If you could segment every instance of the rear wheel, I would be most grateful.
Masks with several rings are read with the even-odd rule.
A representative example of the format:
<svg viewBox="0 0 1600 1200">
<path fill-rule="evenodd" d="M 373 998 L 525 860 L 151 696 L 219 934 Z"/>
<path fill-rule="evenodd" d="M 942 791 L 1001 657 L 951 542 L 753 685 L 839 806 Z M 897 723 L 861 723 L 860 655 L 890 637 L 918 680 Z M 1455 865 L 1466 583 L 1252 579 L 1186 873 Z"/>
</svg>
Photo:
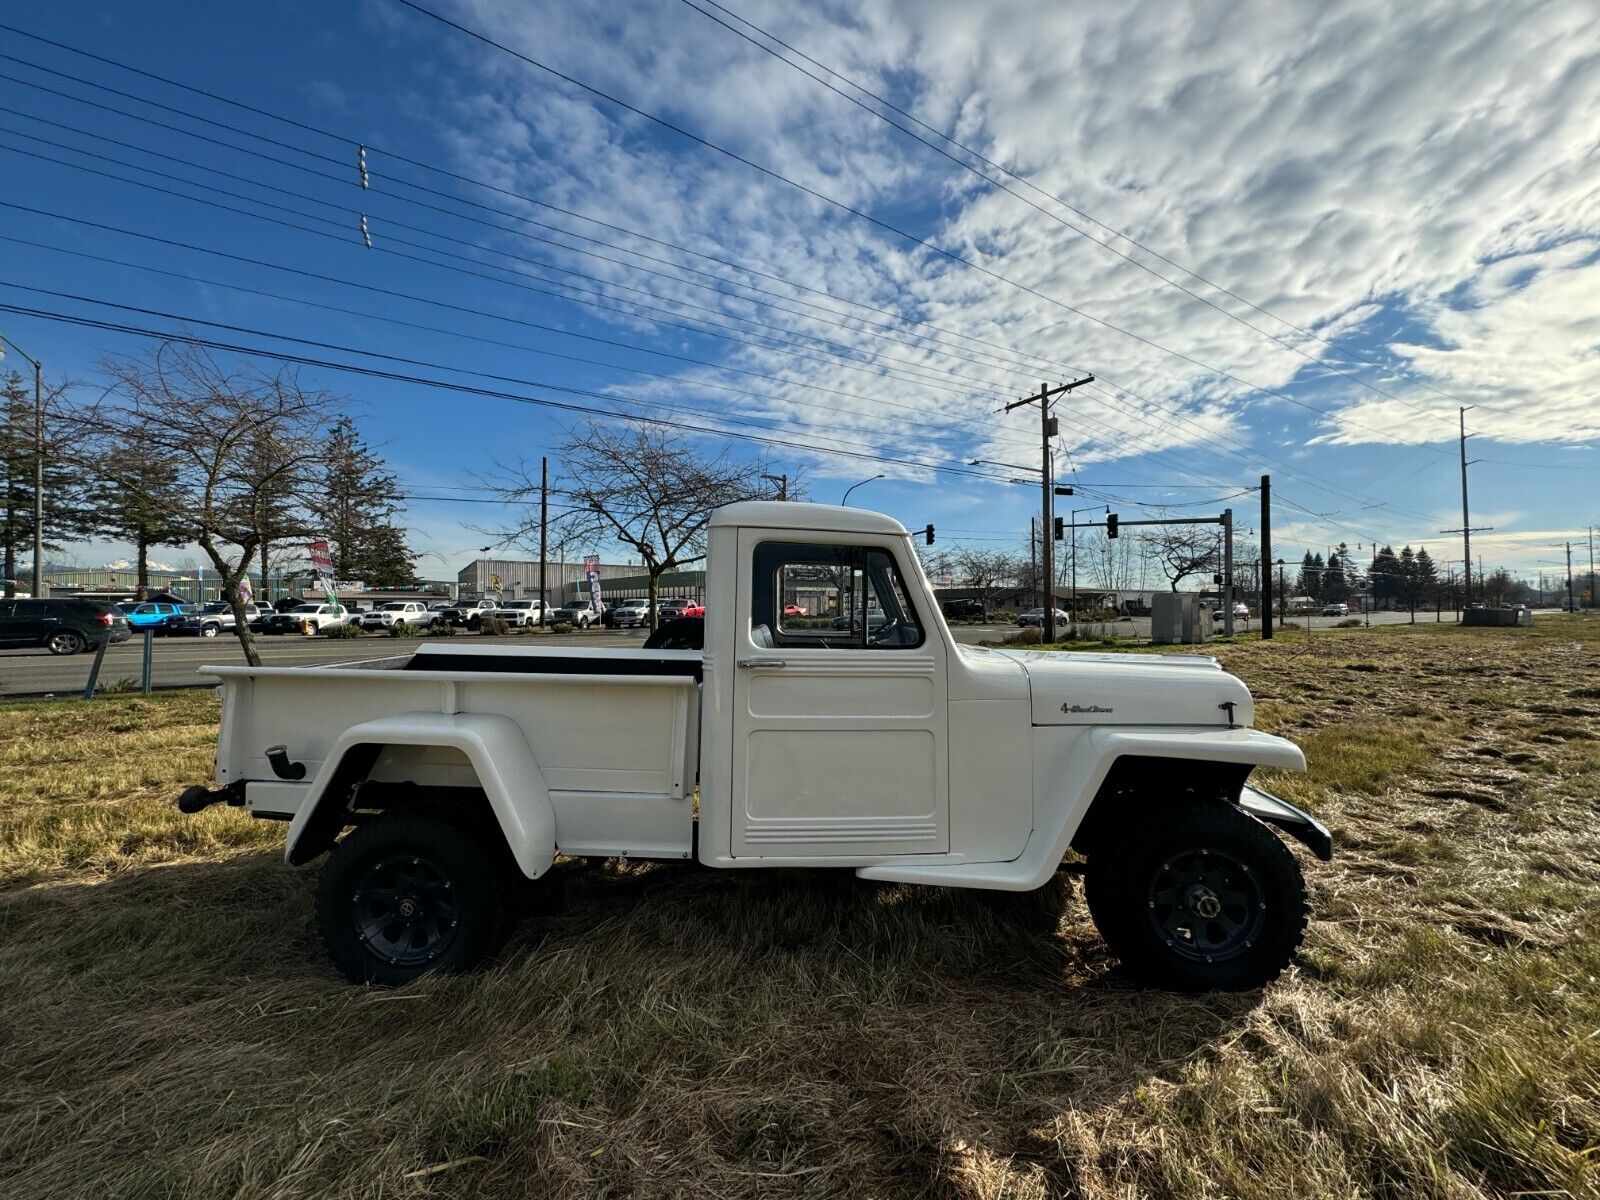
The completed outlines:
<svg viewBox="0 0 1600 1200">
<path fill-rule="evenodd" d="M 1230 804 L 1192 803 L 1155 806 L 1144 821 L 1109 839 L 1089 857 L 1084 892 L 1096 926 L 1129 973 L 1143 982 L 1180 991 L 1245 990 L 1266 985 L 1289 964 L 1303 937 L 1308 916 L 1304 881 L 1294 857 L 1271 829 Z"/>
<path fill-rule="evenodd" d="M 497 952 L 513 923 L 513 882 L 503 850 L 463 822 L 399 810 L 379 815 L 347 836 L 334 850 L 322 872 L 316 895 L 316 921 L 321 938 L 336 966 L 350 981 L 401 985 L 432 971 L 455 973 L 469 970 Z"/>
<path fill-rule="evenodd" d="M 72 630 L 58 630 L 51 633 L 46 640 L 46 647 L 52 655 L 62 656 L 77 654 L 86 648 L 87 640 L 82 634 Z"/>
</svg>

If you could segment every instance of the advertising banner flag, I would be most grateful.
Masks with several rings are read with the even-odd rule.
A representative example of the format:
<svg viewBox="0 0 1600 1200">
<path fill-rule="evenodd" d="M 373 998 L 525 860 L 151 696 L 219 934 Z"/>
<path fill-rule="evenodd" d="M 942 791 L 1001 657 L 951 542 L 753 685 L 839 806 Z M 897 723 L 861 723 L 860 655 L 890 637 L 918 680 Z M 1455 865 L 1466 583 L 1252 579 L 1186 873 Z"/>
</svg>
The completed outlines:
<svg viewBox="0 0 1600 1200">
<path fill-rule="evenodd" d="M 336 591 L 333 579 L 333 562 L 329 543 L 323 539 L 309 544 L 309 552 L 312 569 L 317 581 L 317 586 L 323 593 L 327 602 L 331 604 L 337 604 Z"/>
<path fill-rule="evenodd" d="M 603 612 L 598 556 L 592 555 L 585 558 L 585 572 L 589 587 L 591 611 L 597 614 Z"/>
</svg>

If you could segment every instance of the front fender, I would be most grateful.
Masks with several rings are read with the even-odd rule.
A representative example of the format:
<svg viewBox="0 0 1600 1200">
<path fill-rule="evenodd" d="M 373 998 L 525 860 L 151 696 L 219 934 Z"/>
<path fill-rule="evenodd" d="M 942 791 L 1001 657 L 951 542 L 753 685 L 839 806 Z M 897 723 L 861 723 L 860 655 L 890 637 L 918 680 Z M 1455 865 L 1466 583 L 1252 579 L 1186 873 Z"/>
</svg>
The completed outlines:
<svg viewBox="0 0 1600 1200">
<path fill-rule="evenodd" d="M 479 714 L 402 713 L 349 727 L 332 746 L 289 828 L 285 856 L 291 864 L 305 863 L 328 847 L 345 823 L 344 805 L 349 786 L 364 776 L 384 746 L 434 746 L 459 750 L 472 766 L 514 858 L 525 877 L 538 878 L 552 866 L 555 850 L 555 817 L 545 779 L 520 729 L 509 717 Z"/>
</svg>

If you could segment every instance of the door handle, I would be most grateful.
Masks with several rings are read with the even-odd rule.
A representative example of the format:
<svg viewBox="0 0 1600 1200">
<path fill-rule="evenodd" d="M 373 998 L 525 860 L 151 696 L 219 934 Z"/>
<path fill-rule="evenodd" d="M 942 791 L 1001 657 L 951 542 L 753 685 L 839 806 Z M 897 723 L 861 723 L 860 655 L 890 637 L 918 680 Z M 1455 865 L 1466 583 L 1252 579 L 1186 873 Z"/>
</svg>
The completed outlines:
<svg viewBox="0 0 1600 1200">
<path fill-rule="evenodd" d="M 786 660 L 778 658 L 748 658 L 739 660 L 736 665 L 742 669 L 779 668 L 787 667 Z"/>
</svg>

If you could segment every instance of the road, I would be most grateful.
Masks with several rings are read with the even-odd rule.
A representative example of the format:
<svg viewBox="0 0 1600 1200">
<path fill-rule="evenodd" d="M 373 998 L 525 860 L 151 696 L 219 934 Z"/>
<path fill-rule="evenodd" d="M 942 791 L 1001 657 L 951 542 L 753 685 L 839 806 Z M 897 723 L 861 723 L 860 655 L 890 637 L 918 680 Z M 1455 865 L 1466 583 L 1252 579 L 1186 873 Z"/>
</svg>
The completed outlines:
<svg viewBox="0 0 1600 1200">
<path fill-rule="evenodd" d="M 68 695 L 82 692 L 93 657 L 90 653 L 58 658 L 40 649 L 0 650 L 0 696 Z M 264 663 L 273 666 L 304 666 L 365 661 L 409 655 L 419 642 L 374 636 L 349 641 L 283 636 L 257 638 Z M 226 635 L 215 638 L 156 638 L 153 650 L 153 682 L 156 687 L 184 686 L 203 682 L 197 671 L 206 664 L 244 664 L 238 641 Z M 566 634 L 514 635 L 500 639 L 461 634 L 474 645 L 492 641 L 526 645 L 564 644 L 625 647 L 642 644 L 643 630 L 626 630 Z M 99 679 L 101 688 L 140 678 L 143 638 L 138 636 L 108 649 Z M 952 628 L 958 642 L 998 641 L 1017 630 L 1015 625 L 958 625 Z M 1148 617 L 1121 622 L 1119 630 L 1147 640 L 1150 633 Z M 1406 623 L 1408 613 L 1372 613 L 1372 625 Z M 1313 617 L 1313 630 L 1333 628 L 1342 618 Z M 1433 613 L 1418 613 L 1418 621 L 1432 621 Z M 1248 629 L 1259 628 L 1253 618 Z"/>
</svg>

